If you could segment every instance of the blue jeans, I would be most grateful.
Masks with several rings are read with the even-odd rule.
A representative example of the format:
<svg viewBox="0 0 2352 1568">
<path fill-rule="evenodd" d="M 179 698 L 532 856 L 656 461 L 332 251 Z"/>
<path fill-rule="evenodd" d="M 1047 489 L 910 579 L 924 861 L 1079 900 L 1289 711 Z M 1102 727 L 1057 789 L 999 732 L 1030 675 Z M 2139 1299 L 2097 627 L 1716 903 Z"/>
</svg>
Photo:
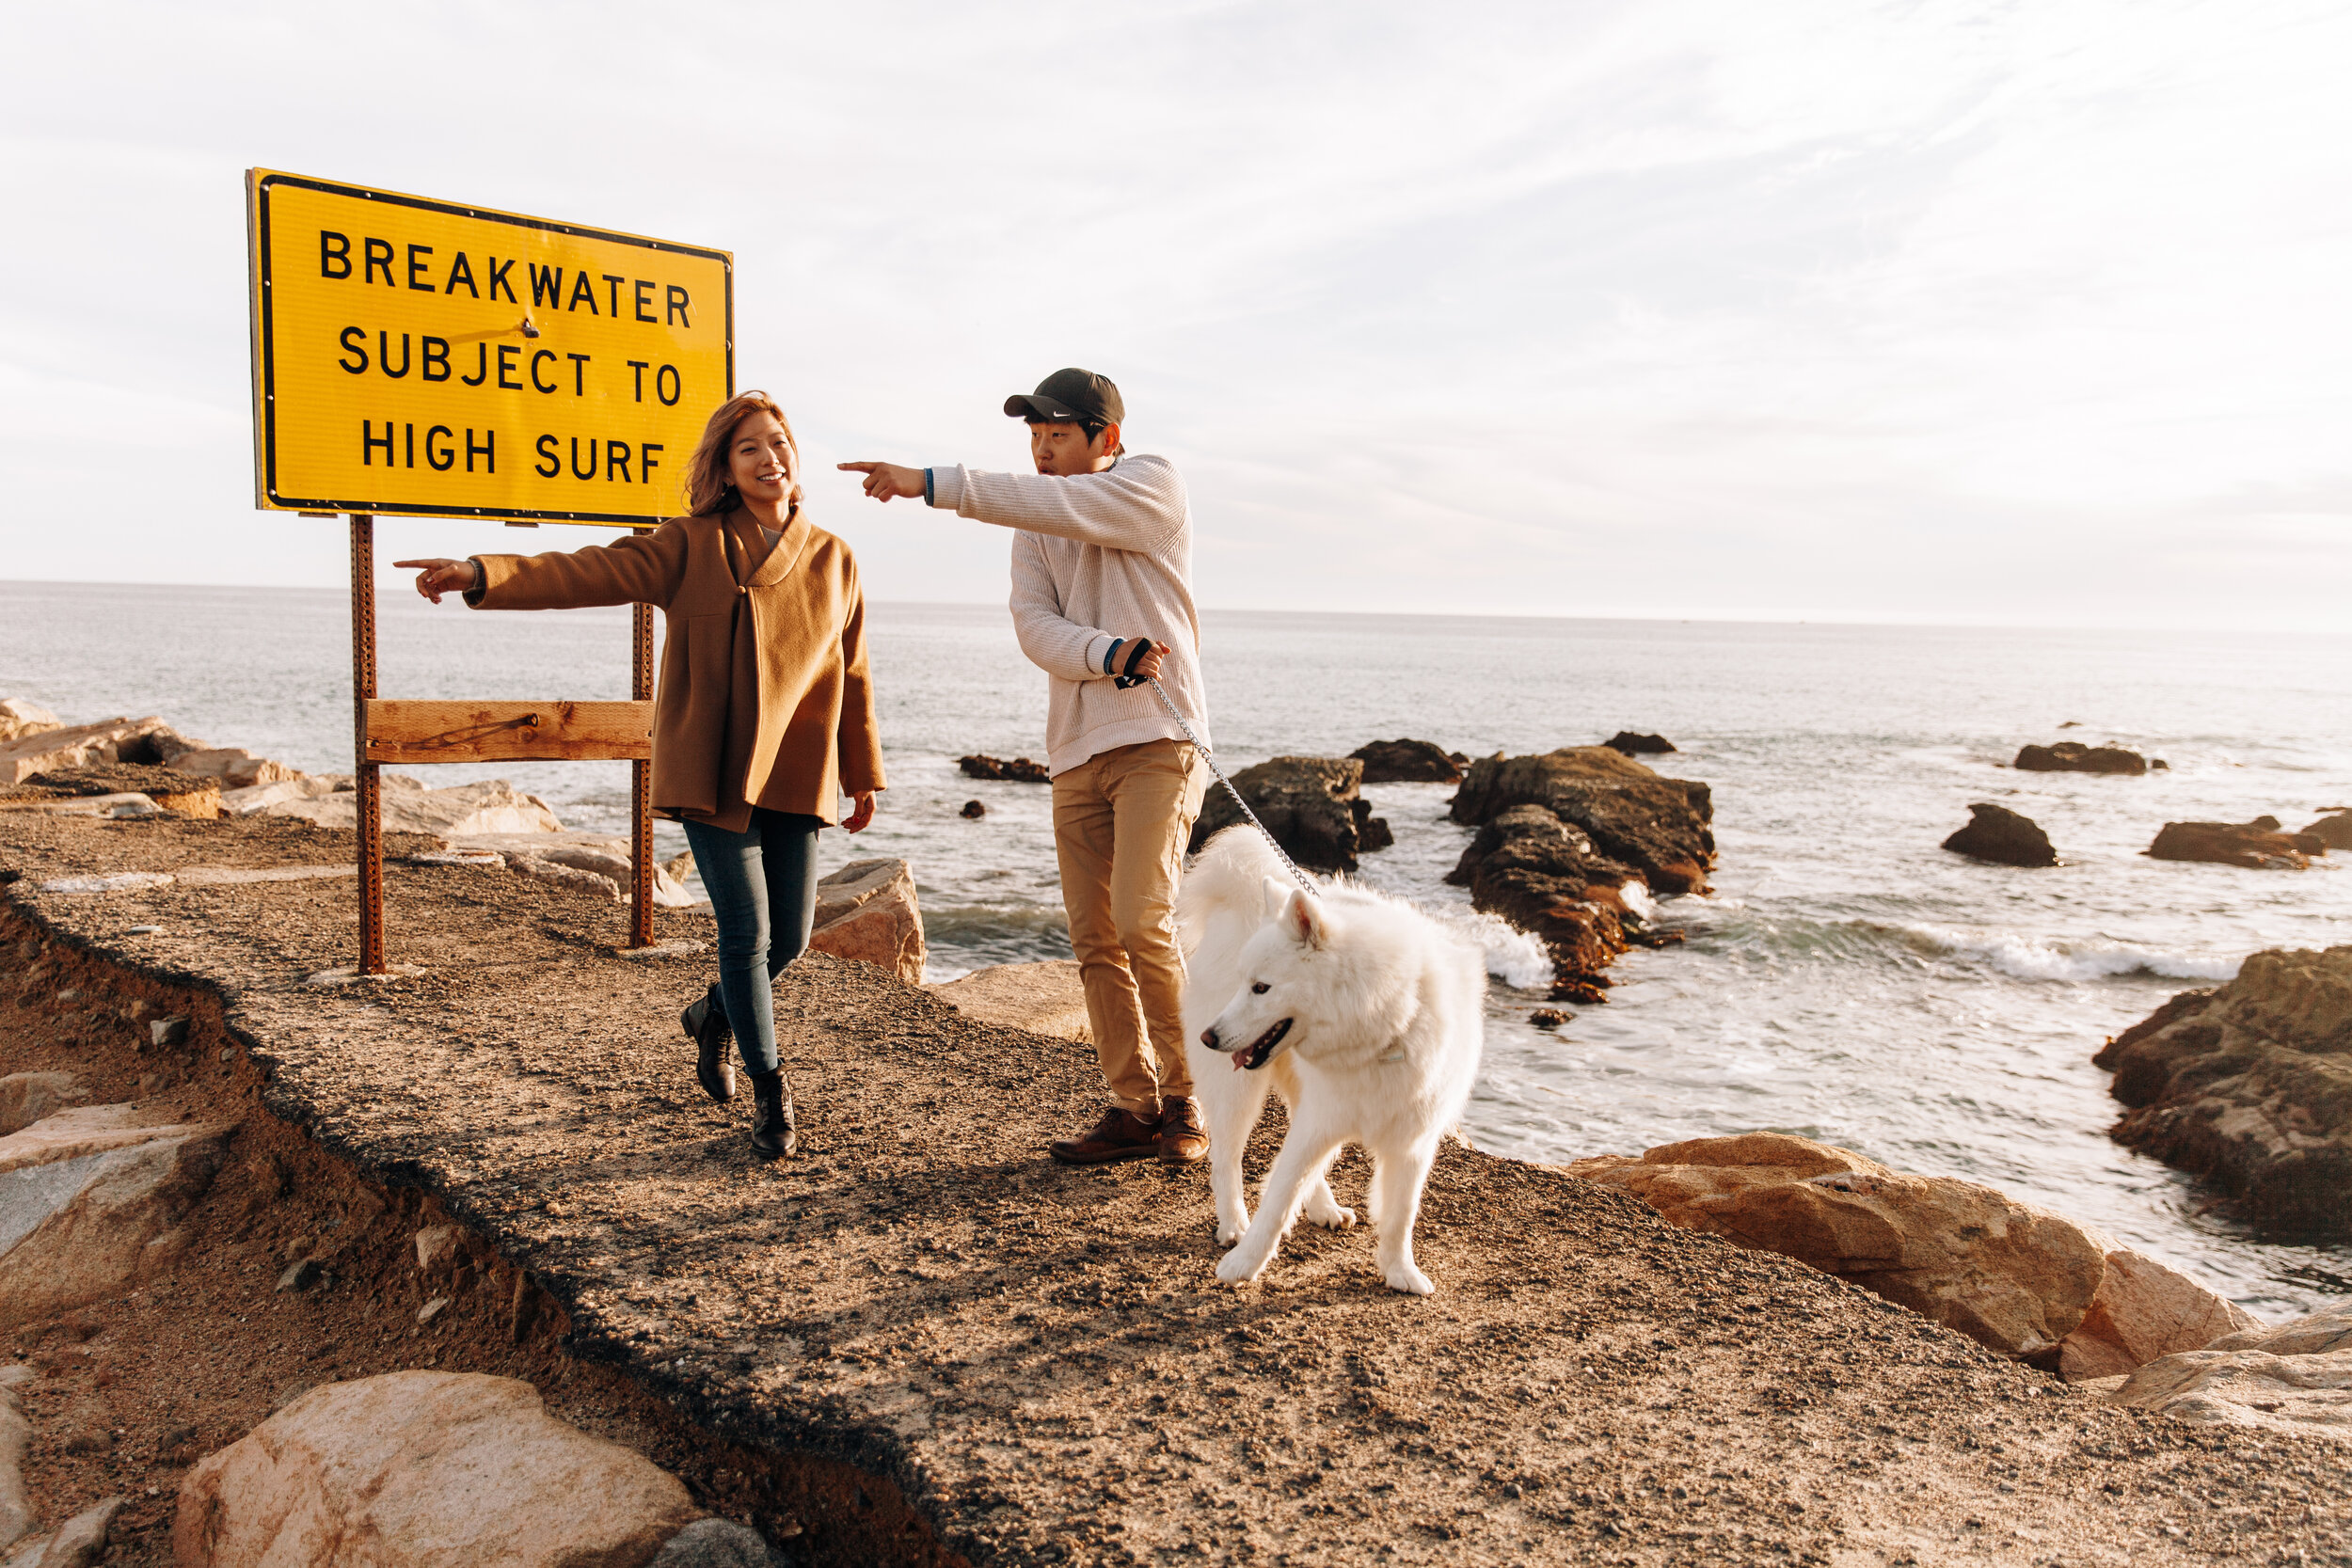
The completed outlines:
<svg viewBox="0 0 2352 1568">
<path fill-rule="evenodd" d="M 699 873 L 711 900 L 718 931 L 720 978 L 711 994 L 729 1023 L 747 1070 L 762 1074 L 779 1069 L 771 987 L 774 977 L 806 949 L 816 905 L 816 846 L 822 822 L 818 817 L 754 808 L 747 831 L 738 833 L 691 820 L 682 824 Z"/>
</svg>

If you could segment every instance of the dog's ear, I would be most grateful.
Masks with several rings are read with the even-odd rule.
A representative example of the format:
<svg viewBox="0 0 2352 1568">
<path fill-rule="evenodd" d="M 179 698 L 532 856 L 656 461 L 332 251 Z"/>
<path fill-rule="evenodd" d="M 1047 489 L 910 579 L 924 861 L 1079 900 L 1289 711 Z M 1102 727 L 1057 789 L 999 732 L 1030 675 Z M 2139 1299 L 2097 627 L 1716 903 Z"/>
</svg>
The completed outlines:
<svg viewBox="0 0 2352 1568">
<path fill-rule="evenodd" d="M 1284 916 L 1286 925 L 1295 939 L 1310 949 L 1322 949 L 1327 941 L 1327 927 L 1326 917 L 1318 900 L 1311 899 L 1302 892 L 1295 892 L 1290 895 Z"/>
<path fill-rule="evenodd" d="M 1268 877 L 1262 883 L 1262 906 L 1268 919 L 1279 918 L 1287 901 L 1296 891 L 1295 885 Z"/>
</svg>

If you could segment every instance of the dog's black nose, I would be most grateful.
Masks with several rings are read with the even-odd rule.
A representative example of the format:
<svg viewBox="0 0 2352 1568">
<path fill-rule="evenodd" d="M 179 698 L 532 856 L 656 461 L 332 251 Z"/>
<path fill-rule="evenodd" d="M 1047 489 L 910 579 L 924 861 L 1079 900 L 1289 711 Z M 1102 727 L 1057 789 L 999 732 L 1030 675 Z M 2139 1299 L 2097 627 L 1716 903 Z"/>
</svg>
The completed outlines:
<svg viewBox="0 0 2352 1568">
<path fill-rule="evenodd" d="M 1217 1049 L 1217 1035 L 1213 1026 L 1204 1030 L 1200 1037 L 1201 1043 L 1206 1047 L 1212 1050 Z"/>
</svg>

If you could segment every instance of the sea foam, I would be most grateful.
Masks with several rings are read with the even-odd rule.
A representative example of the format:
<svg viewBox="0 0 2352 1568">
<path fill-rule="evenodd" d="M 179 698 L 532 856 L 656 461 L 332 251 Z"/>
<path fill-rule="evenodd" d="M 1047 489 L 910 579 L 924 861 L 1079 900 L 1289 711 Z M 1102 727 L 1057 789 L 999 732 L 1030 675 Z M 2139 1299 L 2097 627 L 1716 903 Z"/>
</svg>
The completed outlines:
<svg viewBox="0 0 2352 1568">
<path fill-rule="evenodd" d="M 1914 927 L 1907 928 L 1945 955 L 1978 961 L 2011 977 L 2038 981 L 2086 981 L 2137 974 L 2182 980 L 2228 981 L 2235 976 L 2243 959 L 2233 956 L 2164 951 L 2130 943 L 2100 940 L 2081 942 L 2040 942 L 2011 933 L 1968 933 L 1937 927 Z"/>
</svg>

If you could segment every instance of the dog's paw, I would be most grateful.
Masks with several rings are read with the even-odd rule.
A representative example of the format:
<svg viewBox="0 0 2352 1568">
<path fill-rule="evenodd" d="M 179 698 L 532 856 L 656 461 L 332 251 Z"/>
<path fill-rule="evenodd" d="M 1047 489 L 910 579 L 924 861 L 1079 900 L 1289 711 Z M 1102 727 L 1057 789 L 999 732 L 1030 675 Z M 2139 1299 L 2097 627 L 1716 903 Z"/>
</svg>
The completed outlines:
<svg viewBox="0 0 2352 1568">
<path fill-rule="evenodd" d="M 1339 1230 L 1349 1228 L 1357 1223 L 1357 1215 L 1354 1210 L 1340 1206 L 1334 1201 L 1317 1205 L 1311 1205 L 1304 1215 L 1311 1223 L 1325 1228 Z"/>
<path fill-rule="evenodd" d="M 1435 1293 L 1435 1284 L 1409 1260 L 1383 1267 L 1384 1280 L 1391 1289 L 1403 1292 L 1425 1296 Z"/>
<path fill-rule="evenodd" d="M 1264 1260 L 1251 1261 L 1237 1250 L 1226 1255 L 1217 1264 L 1216 1274 L 1220 1282 L 1236 1286 L 1245 1285 L 1254 1281 L 1264 1266 Z"/>
<path fill-rule="evenodd" d="M 1246 1232 L 1247 1225 L 1246 1221 L 1240 1223 L 1229 1222 L 1220 1223 L 1216 1230 L 1216 1239 L 1218 1245 L 1230 1247 L 1236 1243 Z"/>
</svg>

